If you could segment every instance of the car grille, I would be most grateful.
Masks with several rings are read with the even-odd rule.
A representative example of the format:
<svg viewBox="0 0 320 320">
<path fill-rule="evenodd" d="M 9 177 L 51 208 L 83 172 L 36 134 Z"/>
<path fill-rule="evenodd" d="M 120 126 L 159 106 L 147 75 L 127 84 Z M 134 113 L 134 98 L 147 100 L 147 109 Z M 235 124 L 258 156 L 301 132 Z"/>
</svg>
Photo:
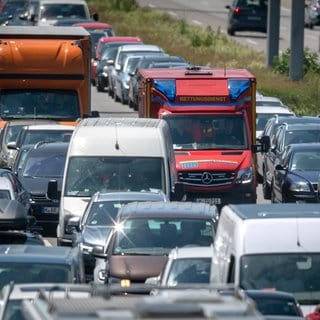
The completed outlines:
<svg viewBox="0 0 320 320">
<path fill-rule="evenodd" d="M 48 201 L 48 197 L 47 199 L 46 194 L 31 194 L 31 197 L 32 201 L 38 202 L 43 201 Z"/>
<path fill-rule="evenodd" d="M 206 171 L 201 171 L 199 172 L 179 172 L 179 177 L 180 181 L 187 185 L 197 186 L 202 187 L 209 187 L 224 186 L 232 184 L 233 181 L 235 177 L 235 172 L 228 172 Z"/>
</svg>

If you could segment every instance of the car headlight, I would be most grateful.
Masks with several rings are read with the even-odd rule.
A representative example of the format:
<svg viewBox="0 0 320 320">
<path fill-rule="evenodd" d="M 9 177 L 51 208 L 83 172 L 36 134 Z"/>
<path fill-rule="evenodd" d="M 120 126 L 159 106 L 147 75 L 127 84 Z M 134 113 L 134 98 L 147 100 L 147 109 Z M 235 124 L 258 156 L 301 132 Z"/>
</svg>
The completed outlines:
<svg viewBox="0 0 320 320">
<path fill-rule="evenodd" d="M 252 167 L 250 167 L 248 168 L 239 170 L 237 175 L 236 182 L 238 184 L 247 184 L 252 182 L 253 176 L 253 171 Z"/>
<path fill-rule="evenodd" d="M 294 183 L 290 185 L 289 189 L 292 191 L 297 192 L 310 192 L 311 190 L 309 184 L 306 182 L 297 182 L 299 183 Z"/>
</svg>

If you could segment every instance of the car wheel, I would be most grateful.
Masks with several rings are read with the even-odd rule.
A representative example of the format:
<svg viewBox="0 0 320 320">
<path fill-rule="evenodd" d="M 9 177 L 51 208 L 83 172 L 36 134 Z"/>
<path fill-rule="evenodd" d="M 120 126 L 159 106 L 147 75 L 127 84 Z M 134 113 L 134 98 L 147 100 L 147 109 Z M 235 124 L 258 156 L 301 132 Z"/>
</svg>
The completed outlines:
<svg viewBox="0 0 320 320">
<path fill-rule="evenodd" d="M 98 81 L 96 87 L 97 91 L 99 92 L 103 92 L 104 91 L 104 87 L 102 86 L 100 81 Z"/>
<path fill-rule="evenodd" d="M 266 177 L 265 170 L 263 172 L 263 180 L 262 184 L 263 194 L 264 199 L 269 200 L 271 199 L 271 187 L 268 185 Z"/>
<path fill-rule="evenodd" d="M 235 30 L 230 27 L 228 27 L 227 31 L 228 35 L 233 36 L 235 34 Z"/>
<path fill-rule="evenodd" d="M 260 184 L 264 183 L 263 182 L 263 176 L 261 174 L 257 173 L 257 182 Z"/>
</svg>

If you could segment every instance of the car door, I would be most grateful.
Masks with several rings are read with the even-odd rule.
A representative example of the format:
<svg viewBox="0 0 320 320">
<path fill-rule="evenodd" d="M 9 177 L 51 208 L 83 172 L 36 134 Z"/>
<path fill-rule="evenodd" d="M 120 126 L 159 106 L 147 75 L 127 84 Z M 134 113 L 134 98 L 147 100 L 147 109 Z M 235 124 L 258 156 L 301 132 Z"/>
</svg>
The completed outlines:
<svg viewBox="0 0 320 320">
<path fill-rule="evenodd" d="M 275 168 L 272 181 L 272 202 L 285 202 L 285 200 L 283 196 L 283 187 L 286 182 L 286 178 L 288 173 L 291 156 L 290 148 L 286 148 L 281 157 L 278 159 L 277 164 L 281 166 L 281 168 L 276 169 L 276 166 Z"/>
</svg>

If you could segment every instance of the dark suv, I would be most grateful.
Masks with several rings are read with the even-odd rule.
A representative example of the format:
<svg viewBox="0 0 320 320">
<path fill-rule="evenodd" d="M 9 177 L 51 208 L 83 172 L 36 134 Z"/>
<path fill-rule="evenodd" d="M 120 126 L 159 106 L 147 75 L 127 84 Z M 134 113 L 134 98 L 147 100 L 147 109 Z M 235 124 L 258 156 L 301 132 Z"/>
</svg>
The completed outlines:
<svg viewBox="0 0 320 320">
<path fill-rule="evenodd" d="M 271 146 L 269 151 L 265 154 L 263 168 L 264 166 L 263 181 L 263 194 L 265 199 L 271 199 L 271 185 L 276 166 L 280 162 L 280 158 L 285 150 L 285 147 L 291 144 L 302 143 L 316 142 L 320 142 L 320 127 L 319 122 L 317 123 L 291 124 L 285 123 L 279 126 L 274 137 L 273 141 L 271 141 Z"/>
<path fill-rule="evenodd" d="M 38 227 L 42 228 L 42 233 L 47 236 L 50 235 L 56 236 L 56 229 L 59 219 L 59 211 L 60 199 L 51 199 L 47 196 L 47 192 L 49 181 L 56 180 L 58 185 L 58 189 L 61 190 L 61 187 L 65 164 L 69 142 L 53 142 L 51 143 L 39 142 L 28 152 L 23 165 L 21 169 L 18 170 L 18 177 L 25 189 L 27 189 L 31 196 L 31 214 L 36 218 Z"/>
<path fill-rule="evenodd" d="M 250 31 L 267 32 L 267 18 L 268 0 L 235 0 L 231 6 L 227 4 L 226 8 L 229 10 L 228 17 L 228 22 L 227 31 L 229 35 L 234 35 L 236 31 Z"/>
</svg>

